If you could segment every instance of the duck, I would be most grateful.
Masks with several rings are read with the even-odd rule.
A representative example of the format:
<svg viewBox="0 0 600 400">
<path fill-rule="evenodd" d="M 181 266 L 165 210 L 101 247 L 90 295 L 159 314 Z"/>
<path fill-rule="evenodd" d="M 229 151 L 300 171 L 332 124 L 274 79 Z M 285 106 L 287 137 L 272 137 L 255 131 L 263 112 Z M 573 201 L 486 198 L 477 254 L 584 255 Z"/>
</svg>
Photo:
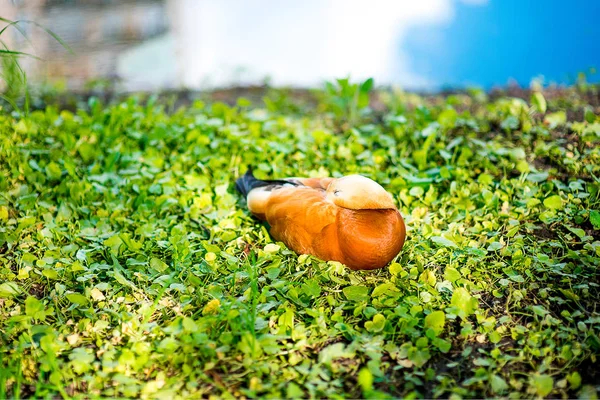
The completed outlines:
<svg viewBox="0 0 600 400">
<path fill-rule="evenodd" d="M 281 242 L 298 254 L 308 254 L 325 261 L 338 261 L 353 270 L 370 270 L 386 267 L 400 252 L 406 239 L 406 229 L 404 221 L 390 193 L 375 181 L 362 175 L 349 175 L 338 178 L 327 177 L 317 178 L 302 178 L 296 177 L 268 180 L 257 179 L 254 175 L 252 169 L 248 168 L 247 172 L 236 180 L 236 188 L 246 200 L 249 211 L 258 219 L 267 222 L 270 234 L 276 241 Z"/>
</svg>

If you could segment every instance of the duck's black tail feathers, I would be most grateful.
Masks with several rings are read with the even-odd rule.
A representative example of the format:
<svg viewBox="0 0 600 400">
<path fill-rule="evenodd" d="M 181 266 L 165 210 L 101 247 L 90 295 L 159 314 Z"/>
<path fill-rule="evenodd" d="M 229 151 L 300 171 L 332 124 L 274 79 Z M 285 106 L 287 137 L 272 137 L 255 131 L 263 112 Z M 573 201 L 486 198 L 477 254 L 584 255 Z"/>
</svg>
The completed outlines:
<svg viewBox="0 0 600 400">
<path fill-rule="evenodd" d="M 297 186 L 300 184 L 298 182 L 285 180 L 260 180 L 254 177 L 253 173 L 251 168 L 249 167 L 246 173 L 241 177 L 236 180 L 236 189 L 245 197 L 247 197 L 248 193 L 253 189 L 260 187 L 267 187 L 267 190 L 272 190 L 279 187 L 286 185 L 293 186 Z"/>
</svg>

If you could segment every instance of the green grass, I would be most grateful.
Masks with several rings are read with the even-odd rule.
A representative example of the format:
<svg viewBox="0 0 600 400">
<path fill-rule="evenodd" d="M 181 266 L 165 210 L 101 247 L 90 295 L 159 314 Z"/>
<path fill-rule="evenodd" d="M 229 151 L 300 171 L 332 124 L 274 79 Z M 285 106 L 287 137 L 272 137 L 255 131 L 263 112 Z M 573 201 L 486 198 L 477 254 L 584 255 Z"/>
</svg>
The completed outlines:
<svg viewBox="0 0 600 400">
<path fill-rule="evenodd" d="M 377 91 L 377 112 L 368 108 L 364 99 L 372 84 L 352 85 L 344 80 L 320 93 L 317 107 L 299 106 L 276 90 L 264 104 L 240 100 L 237 106 L 196 103 L 167 114 L 158 103 L 131 98 L 119 104 L 103 105 L 91 98 L 89 107 L 70 112 L 51 107 L 22 116 L 0 112 L 0 398 L 85 396 L 161 398 L 186 397 L 432 397 L 592 397 L 599 389 L 600 148 L 600 123 L 597 88 L 591 86 L 535 95 L 528 101 L 505 97 L 492 99 L 480 91 L 444 97 Z M 392 192 L 408 225 L 407 245 L 389 268 L 371 272 L 353 272 L 338 264 L 295 254 L 270 239 L 267 229 L 250 216 L 232 183 L 251 164 L 259 177 L 367 175 Z"/>
</svg>

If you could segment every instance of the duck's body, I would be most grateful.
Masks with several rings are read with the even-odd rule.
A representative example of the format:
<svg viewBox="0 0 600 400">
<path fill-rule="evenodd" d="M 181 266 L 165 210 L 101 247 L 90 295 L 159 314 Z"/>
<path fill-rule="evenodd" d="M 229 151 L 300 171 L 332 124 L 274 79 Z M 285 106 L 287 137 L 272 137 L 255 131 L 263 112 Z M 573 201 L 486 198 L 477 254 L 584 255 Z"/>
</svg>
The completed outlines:
<svg viewBox="0 0 600 400">
<path fill-rule="evenodd" d="M 266 181 L 257 180 L 250 171 L 236 182 L 239 191 L 246 196 L 249 209 L 255 216 L 268 222 L 271 227 L 271 235 L 296 252 L 302 254 L 310 254 L 327 261 L 338 261 L 353 269 L 372 269 L 384 267 L 401 251 L 405 238 L 405 226 L 402 218 L 393 202 L 391 195 L 375 182 L 358 174 L 338 179 L 332 178 L 290 178 L 282 180 Z"/>
</svg>

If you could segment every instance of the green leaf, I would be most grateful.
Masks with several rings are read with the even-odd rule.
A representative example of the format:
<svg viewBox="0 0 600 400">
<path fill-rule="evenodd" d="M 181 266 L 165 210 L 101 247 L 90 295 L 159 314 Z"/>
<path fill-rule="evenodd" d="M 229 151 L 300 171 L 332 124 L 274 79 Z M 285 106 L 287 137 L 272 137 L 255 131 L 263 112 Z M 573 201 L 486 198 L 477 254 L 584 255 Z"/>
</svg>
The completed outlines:
<svg viewBox="0 0 600 400">
<path fill-rule="evenodd" d="M 495 344 L 501 341 L 501 336 L 498 332 L 494 330 L 488 334 L 488 338 L 491 343 Z"/>
<path fill-rule="evenodd" d="M 348 300 L 356 302 L 368 301 L 370 297 L 369 294 L 369 288 L 364 286 L 348 286 L 343 289 L 343 293 Z"/>
<path fill-rule="evenodd" d="M 385 325 L 386 319 L 382 314 L 375 314 L 372 321 L 369 321 L 365 322 L 365 328 L 370 332 L 376 333 L 380 332 L 384 329 Z"/>
<path fill-rule="evenodd" d="M 600 212 L 595 210 L 591 210 L 590 213 L 590 221 L 594 228 L 598 230 L 600 230 Z"/>
<path fill-rule="evenodd" d="M 113 275 L 116 281 L 122 285 L 127 286 L 132 288 L 136 288 L 134 284 L 123 276 L 119 271 L 115 270 L 113 273 Z"/>
<path fill-rule="evenodd" d="M 361 368 L 358 374 L 358 382 L 363 392 L 365 392 L 369 391 L 373 389 L 373 375 L 369 370 L 368 368 Z"/>
<path fill-rule="evenodd" d="M 522 173 L 526 173 L 530 171 L 531 169 L 531 168 L 528 162 L 524 160 L 522 160 L 518 162 L 516 167 L 518 171 Z"/>
<path fill-rule="evenodd" d="M 316 280 L 309 280 L 303 284 L 301 288 L 303 293 L 304 293 L 310 297 L 314 298 L 318 298 L 320 296 L 321 292 L 321 288 L 319 284 Z"/>
<path fill-rule="evenodd" d="M 300 398 L 305 398 L 304 393 L 302 390 L 296 383 L 292 382 L 288 382 L 286 385 L 286 394 L 287 398 L 293 399 Z"/>
<path fill-rule="evenodd" d="M 18 284 L 14 282 L 7 282 L 0 284 L 0 298 L 11 298 L 19 295 L 22 291 Z"/>
<path fill-rule="evenodd" d="M 535 109 L 540 113 L 544 114 L 547 110 L 547 106 L 546 101 L 542 93 L 538 92 L 534 92 L 531 97 L 531 102 Z"/>
<path fill-rule="evenodd" d="M 477 181 L 483 185 L 492 185 L 494 181 L 494 178 L 490 175 L 486 173 L 483 173 L 478 176 Z"/>
<path fill-rule="evenodd" d="M 448 353 L 452 347 L 451 342 L 448 341 L 437 337 L 436 337 L 432 340 L 432 344 L 439 349 L 440 352 L 444 353 Z"/>
<path fill-rule="evenodd" d="M 564 111 L 560 111 L 549 114 L 548 113 L 544 119 L 544 122 L 548 125 L 550 129 L 553 129 L 557 127 L 565 124 L 567 119 L 566 116 L 566 112 Z"/>
<path fill-rule="evenodd" d="M 375 288 L 371 294 L 371 297 L 374 298 L 379 297 L 383 295 L 393 295 L 394 293 L 399 291 L 396 286 L 396 285 L 390 282 L 386 283 L 384 283 L 379 285 Z"/>
<path fill-rule="evenodd" d="M 446 267 L 444 273 L 444 277 L 445 279 L 451 281 L 449 282 L 454 282 L 461 278 L 461 275 L 459 271 L 454 268 L 450 267 Z"/>
<path fill-rule="evenodd" d="M 548 375 L 542 374 L 540 375 L 536 375 L 531 378 L 532 384 L 538 396 L 544 397 L 548 395 L 552 392 L 554 382 L 552 377 Z"/>
<path fill-rule="evenodd" d="M 591 124 L 596 120 L 596 116 L 591 108 L 587 107 L 585 108 L 584 117 L 585 121 Z"/>
<path fill-rule="evenodd" d="M 319 353 L 319 363 L 326 364 L 326 365 L 330 364 L 333 360 L 341 358 L 349 358 L 354 357 L 354 353 L 346 349 L 344 343 L 339 342 L 330 345 L 322 349 Z"/>
<path fill-rule="evenodd" d="M 455 127 L 458 116 L 457 112 L 452 108 L 448 108 L 450 109 L 446 109 L 440 113 L 437 120 L 440 125 L 446 129 L 450 128 Z"/>
<path fill-rule="evenodd" d="M 424 366 L 431 357 L 430 351 L 426 348 L 415 350 L 414 353 L 409 356 L 409 359 L 419 368 Z"/>
<path fill-rule="evenodd" d="M 103 244 L 108 247 L 110 247 L 112 253 L 116 255 L 119 253 L 119 249 L 123 242 L 119 235 L 115 234 L 109 238 L 104 241 Z"/>
<path fill-rule="evenodd" d="M 62 171 L 59 165 L 54 162 L 50 162 L 45 168 L 46 175 L 52 180 L 58 180 L 60 179 L 62 175 Z"/>
<path fill-rule="evenodd" d="M 199 329 L 198 325 L 196 324 L 194 320 L 188 317 L 184 317 L 182 321 L 182 325 L 183 329 L 187 332 L 193 333 L 198 331 Z"/>
<path fill-rule="evenodd" d="M 452 241 L 444 237 L 440 236 L 434 236 L 430 238 L 433 242 L 439 245 L 444 247 L 448 247 L 457 248 L 458 246 Z"/>
<path fill-rule="evenodd" d="M 567 289 L 559 289 L 562 294 L 567 298 L 574 301 L 578 301 L 580 299 L 578 295 L 571 290 Z"/>
<path fill-rule="evenodd" d="M 159 272 L 162 272 L 168 269 L 169 267 L 166 263 L 159 259 L 152 257 L 150 261 L 150 267 L 155 270 Z"/>
<path fill-rule="evenodd" d="M 583 230 L 584 229 L 567 226 L 567 229 L 576 235 L 579 239 L 582 239 L 586 236 L 586 232 Z"/>
<path fill-rule="evenodd" d="M 559 195 L 553 195 L 548 197 L 543 201 L 544 206 L 551 209 L 561 209 L 562 207 L 562 201 Z"/>
<path fill-rule="evenodd" d="M 535 306 L 531 306 L 532 311 L 537 315 L 542 317 L 549 313 L 548 312 L 543 306 L 539 305 L 533 305 Z"/>
<path fill-rule="evenodd" d="M 374 84 L 374 79 L 372 78 L 368 78 L 361 84 L 360 91 L 363 92 L 368 92 L 373 88 Z"/>
<path fill-rule="evenodd" d="M 285 312 L 279 316 L 277 324 L 278 324 L 279 328 L 279 332 L 280 334 L 284 334 L 292 330 L 294 326 L 294 311 L 290 308 L 286 308 Z"/>
<path fill-rule="evenodd" d="M 397 275 L 404 271 L 404 269 L 401 264 L 397 263 L 393 263 L 389 266 L 389 270 L 392 275 Z"/>
<path fill-rule="evenodd" d="M 579 372 L 575 371 L 573 372 L 567 376 L 567 380 L 571 386 L 572 389 L 577 389 L 581 386 L 582 380 L 582 378 Z"/>
<path fill-rule="evenodd" d="M 58 275 L 57 271 L 51 268 L 46 268 L 42 270 L 42 275 L 48 278 L 49 279 L 55 280 L 58 279 Z"/>
<path fill-rule="evenodd" d="M 421 149 L 413 151 L 412 155 L 413 159 L 417 165 L 421 170 L 425 168 L 427 164 L 427 160 L 428 150 L 426 149 Z"/>
<path fill-rule="evenodd" d="M 0 56 L 5 56 L 9 55 L 18 56 L 25 56 L 33 58 L 38 60 L 40 59 L 32 54 L 18 51 L 9 50 L 5 49 L 0 49 Z"/>
<path fill-rule="evenodd" d="M 92 368 L 92 363 L 95 359 L 94 355 L 89 353 L 85 348 L 75 348 L 69 356 L 73 369 L 76 374 L 82 374 L 88 371 Z"/>
<path fill-rule="evenodd" d="M 488 251 L 495 251 L 500 250 L 503 246 L 501 243 L 496 241 L 496 242 L 491 242 L 487 248 Z"/>
<path fill-rule="evenodd" d="M 490 382 L 493 393 L 500 394 L 506 391 L 509 387 L 505 380 L 501 377 L 499 375 L 493 374 L 490 377 Z"/>
<path fill-rule="evenodd" d="M 419 277 L 419 282 L 425 283 L 432 287 L 436 285 L 437 280 L 434 273 L 430 270 L 427 269 L 423 271 Z"/>
<path fill-rule="evenodd" d="M 36 218 L 33 216 L 29 216 L 31 217 L 24 217 L 19 219 L 19 224 L 17 228 L 18 231 L 22 230 L 35 224 L 36 222 Z"/>
<path fill-rule="evenodd" d="M 445 312 L 437 310 L 439 311 L 434 311 L 425 317 L 425 328 L 430 328 L 438 335 L 443 331 L 445 323 Z"/>
<path fill-rule="evenodd" d="M 473 298 L 467 290 L 463 287 L 459 287 L 454 290 L 451 300 L 451 305 L 459 310 L 459 316 L 465 318 L 470 315 L 474 313 L 478 306 L 477 299 Z"/>
<path fill-rule="evenodd" d="M 85 305 L 89 302 L 88 298 L 81 294 L 77 293 L 71 293 L 66 295 L 67 299 L 73 303 L 80 305 Z"/>
<path fill-rule="evenodd" d="M 509 131 L 513 130 L 513 131 L 518 129 L 519 127 L 519 120 L 516 116 L 510 115 L 503 120 L 500 125 L 502 129 Z"/>
<path fill-rule="evenodd" d="M 539 183 L 547 180 L 547 179 L 549 175 L 547 172 L 541 172 L 539 173 L 530 173 L 528 174 L 526 179 L 531 182 L 535 183 Z"/>
<path fill-rule="evenodd" d="M 425 192 L 424 191 L 423 187 L 419 186 L 415 186 L 410 189 L 409 194 L 416 197 L 421 198 Z"/>
<path fill-rule="evenodd" d="M 78 148 L 78 152 L 83 160 L 86 162 L 90 162 L 94 157 L 96 155 L 96 151 L 93 145 L 90 144 L 86 142 L 82 142 Z"/>
<path fill-rule="evenodd" d="M 25 302 L 26 315 L 33 318 L 33 319 L 42 321 L 46 318 L 45 307 L 43 302 L 32 296 L 28 296 Z"/>
</svg>

